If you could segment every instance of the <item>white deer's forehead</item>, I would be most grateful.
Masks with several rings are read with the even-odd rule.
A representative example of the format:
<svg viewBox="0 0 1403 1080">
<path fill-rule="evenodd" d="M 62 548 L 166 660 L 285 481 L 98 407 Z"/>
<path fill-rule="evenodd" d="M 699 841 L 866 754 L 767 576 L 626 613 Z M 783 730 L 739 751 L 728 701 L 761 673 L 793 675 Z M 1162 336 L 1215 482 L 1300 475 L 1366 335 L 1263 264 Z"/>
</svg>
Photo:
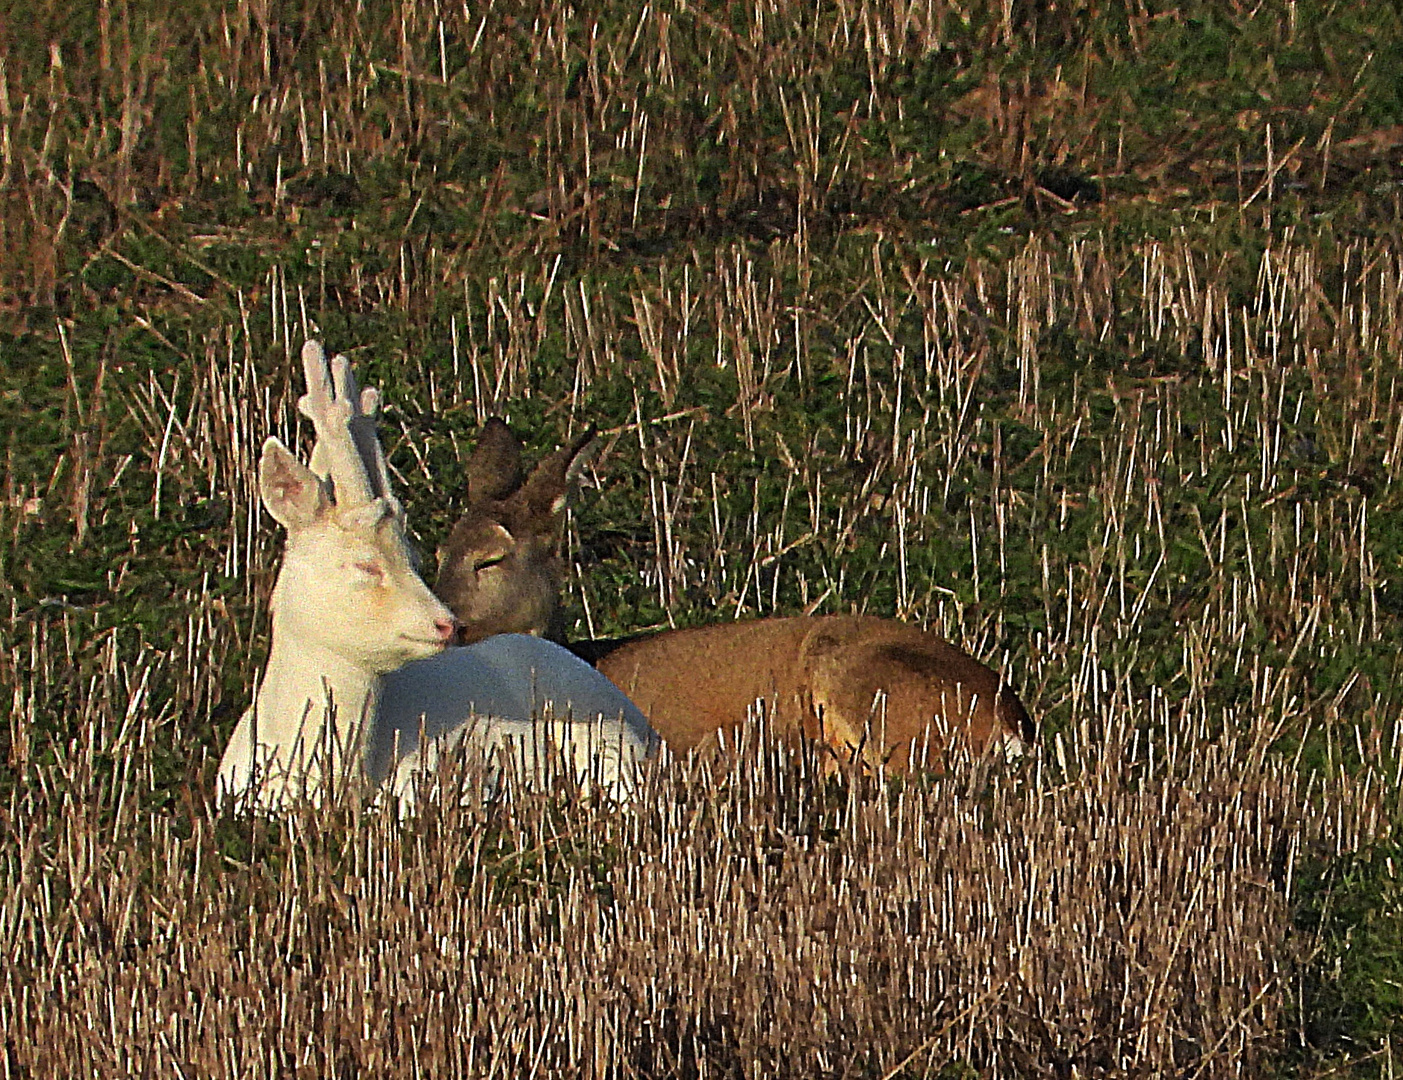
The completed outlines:
<svg viewBox="0 0 1403 1080">
<path fill-rule="evenodd" d="M 362 526 L 348 527 L 333 519 L 303 530 L 294 543 L 290 541 L 288 547 L 290 557 L 295 550 L 298 560 L 314 561 L 318 564 L 375 561 L 394 565 L 401 564 L 408 566 L 411 560 L 410 552 L 401 530 L 392 521 L 384 521 L 377 529 Z"/>
</svg>

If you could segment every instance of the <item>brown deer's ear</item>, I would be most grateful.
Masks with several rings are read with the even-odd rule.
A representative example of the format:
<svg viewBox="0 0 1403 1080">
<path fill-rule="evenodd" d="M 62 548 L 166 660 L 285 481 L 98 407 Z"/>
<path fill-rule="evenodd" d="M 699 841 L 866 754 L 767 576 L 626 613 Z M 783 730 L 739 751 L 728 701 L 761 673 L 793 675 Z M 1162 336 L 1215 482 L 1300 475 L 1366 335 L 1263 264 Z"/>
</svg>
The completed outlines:
<svg viewBox="0 0 1403 1080">
<path fill-rule="evenodd" d="M 562 453 L 568 454 L 565 469 L 565 485 L 568 491 L 577 487 L 584 469 L 595 456 L 598 449 L 596 438 L 597 432 L 593 425 L 587 425 L 585 429 Z"/>
<path fill-rule="evenodd" d="M 260 460 L 259 475 L 260 495 L 270 514 L 290 531 L 310 525 L 328 511 L 331 503 L 321 480 L 295 457 L 279 439 L 272 437 L 265 442 Z"/>
<path fill-rule="evenodd" d="M 537 530 L 555 529 L 573 491 L 577 487 L 580 475 L 590 456 L 587 452 L 596 437 L 592 426 L 568 446 L 546 457 L 540 462 L 522 487 L 523 497 Z"/>
<path fill-rule="evenodd" d="M 521 441 L 499 417 L 491 417 L 484 426 L 468 465 L 468 500 L 473 501 L 488 500 L 499 501 L 505 499 L 520 487 L 523 478 Z"/>
</svg>

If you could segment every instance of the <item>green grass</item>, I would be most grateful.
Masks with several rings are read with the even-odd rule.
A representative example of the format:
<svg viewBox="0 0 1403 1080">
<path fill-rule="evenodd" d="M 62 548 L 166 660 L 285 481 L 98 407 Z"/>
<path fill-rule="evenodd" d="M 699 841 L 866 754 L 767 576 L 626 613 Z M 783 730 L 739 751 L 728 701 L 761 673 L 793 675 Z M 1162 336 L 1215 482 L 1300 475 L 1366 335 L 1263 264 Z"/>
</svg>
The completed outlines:
<svg viewBox="0 0 1403 1080">
<path fill-rule="evenodd" d="M 247 700 L 264 650 L 277 536 L 252 497 L 253 456 L 266 433 L 294 435 L 295 350 L 313 327 L 387 394 L 384 439 L 422 548 L 431 552 L 452 523 L 467 450 L 483 417 L 503 412 L 538 450 L 593 422 L 606 446 L 571 521 L 572 609 L 584 634 L 775 613 L 863 611 L 929 623 L 1006 670 L 1048 733 L 1078 739 L 1108 708 L 1105 682 L 1131 702 L 1163 701 L 1186 730 L 1261 726 L 1306 774 L 1394 768 L 1403 603 L 1398 155 L 1400 15 L 1396 5 L 1284 4 L 948 4 L 923 9 L 789 5 L 498 6 L 486 13 L 422 4 L 187 5 L 23 6 L 0 31 L 5 98 L 0 99 L 0 428 L 6 463 L 0 515 L 0 680 L 15 705 L 0 738 L 0 791 L 22 799 L 102 723 L 146 723 L 138 765 L 108 746 L 103 807 L 124 792 L 175 823 L 197 813 L 222 741 Z M 1299 962 L 1282 993 L 1282 1071 L 1386 1076 L 1400 1038 L 1395 840 L 1383 828 L 1362 850 L 1321 857 L 1294 894 Z"/>
</svg>

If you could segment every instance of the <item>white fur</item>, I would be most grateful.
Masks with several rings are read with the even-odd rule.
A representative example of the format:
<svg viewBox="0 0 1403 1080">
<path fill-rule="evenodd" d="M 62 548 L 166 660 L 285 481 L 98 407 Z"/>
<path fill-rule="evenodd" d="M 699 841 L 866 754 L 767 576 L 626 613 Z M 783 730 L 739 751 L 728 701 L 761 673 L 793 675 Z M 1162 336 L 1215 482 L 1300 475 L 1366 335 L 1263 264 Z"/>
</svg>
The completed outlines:
<svg viewBox="0 0 1403 1080">
<path fill-rule="evenodd" d="M 465 737 L 483 748 L 507 747 L 522 776 L 528 778 L 542 768 L 542 754 L 559 752 L 577 781 L 598 782 L 616 799 L 629 795 L 636 766 L 656 750 L 657 739 L 643 714 L 622 691 L 569 651 L 535 636 L 501 635 L 403 667 L 383 678 L 378 714 L 366 747 L 366 774 L 377 781 L 392 775 L 391 789 L 403 806 L 413 802 L 416 775 L 436 768 L 440 753 L 457 747 Z M 420 725 L 430 744 L 419 746 Z"/>
<path fill-rule="evenodd" d="M 302 795 L 315 799 L 327 760 L 343 763 L 341 780 L 377 786 L 390 779 L 389 789 L 406 810 L 414 804 L 417 776 L 436 770 L 441 753 L 459 748 L 465 738 L 490 756 L 504 748 L 527 779 L 542 767 L 541 753 L 559 751 L 578 781 L 596 782 L 616 800 L 632 792 L 636 767 L 656 750 L 657 740 L 642 713 L 617 687 L 565 649 L 541 639 L 523 635 L 500 635 L 467 647 L 452 648 L 376 678 L 354 668 L 338 671 L 325 662 L 265 678 L 255 704 L 260 733 L 256 772 L 252 746 L 256 710 L 250 708 L 233 733 L 220 766 L 219 788 L 222 799 L 241 792 L 257 777 L 255 804 L 273 810 Z M 336 722 L 327 729 L 326 693 L 330 695 Z M 345 750 L 354 746 L 359 769 L 347 767 Z M 312 666 L 318 669 L 311 683 L 305 678 Z M 420 746 L 421 730 L 429 743 Z"/>
</svg>

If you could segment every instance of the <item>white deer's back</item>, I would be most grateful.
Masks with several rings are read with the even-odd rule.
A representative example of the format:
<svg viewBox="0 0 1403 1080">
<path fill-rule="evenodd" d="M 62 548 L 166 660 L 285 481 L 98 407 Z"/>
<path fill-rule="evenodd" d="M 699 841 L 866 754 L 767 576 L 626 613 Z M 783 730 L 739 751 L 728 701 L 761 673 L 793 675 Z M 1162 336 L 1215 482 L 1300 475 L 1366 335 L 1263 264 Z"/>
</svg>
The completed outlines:
<svg viewBox="0 0 1403 1080">
<path fill-rule="evenodd" d="M 657 739 L 643 714 L 622 691 L 569 651 L 537 637 L 509 633 L 413 662 L 383 677 L 376 714 L 366 747 L 365 772 L 376 785 L 393 774 L 392 791 L 402 799 L 411 798 L 415 774 L 434 767 L 440 752 L 465 742 L 490 754 L 507 745 L 524 770 L 533 770 L 543 749 L 559 750 L 579 777 L 591 776 L 617 797 L 632 788 L 634 767 L 655 750 Z M 420 747 L 420 732 L 432 745 Z"/>
</svg>

